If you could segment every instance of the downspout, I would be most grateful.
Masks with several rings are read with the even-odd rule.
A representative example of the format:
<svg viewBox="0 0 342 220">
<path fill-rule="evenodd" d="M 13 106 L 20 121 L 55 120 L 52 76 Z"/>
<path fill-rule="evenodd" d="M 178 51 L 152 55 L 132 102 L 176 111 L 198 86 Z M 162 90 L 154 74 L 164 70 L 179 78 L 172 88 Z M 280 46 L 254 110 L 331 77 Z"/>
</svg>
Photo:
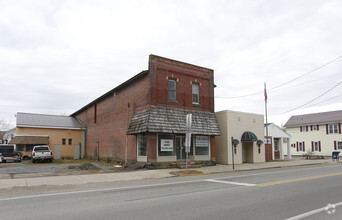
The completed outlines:
<svg viewBox="0 0 342 220">
<path fill-rule="evenodd" d="M 127 115 L 127 119 L 126 126 L 127 124 L 126 133 L 126 141 L 125 156 L 125 166 L 127 165 L 128 149 L 128 136 L 127 132 L 129 124 L 129 111 L 130 105 L 128 102 Z"/>
</svg>

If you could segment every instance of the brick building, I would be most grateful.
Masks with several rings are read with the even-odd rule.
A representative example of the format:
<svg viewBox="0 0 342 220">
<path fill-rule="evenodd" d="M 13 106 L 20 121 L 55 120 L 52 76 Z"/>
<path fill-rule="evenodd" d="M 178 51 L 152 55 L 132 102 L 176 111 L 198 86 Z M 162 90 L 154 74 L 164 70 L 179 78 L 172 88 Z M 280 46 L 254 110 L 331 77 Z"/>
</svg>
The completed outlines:
<svg viewBox="0 0 342 220">
<path fill-rule="evenodd" d="M 141 161 L 153 164 L 167 163 L 185 160 L 185 130 L 186 114 L 192 113 L 192 144 L 189 158 L 197 163 L 215 163 L 215 136 L 220 135 L 220 130 L 214 112 L 214 81 L 213 70 L 173 60 L 153 55 L 149 56 L 149 70 L 143 71 L 90 103 L 71 115 L 82 121 L 87 126 L 86 143 L 86 155 L 91 156 L 109 157 L 121 161 Z"/>
</svg>

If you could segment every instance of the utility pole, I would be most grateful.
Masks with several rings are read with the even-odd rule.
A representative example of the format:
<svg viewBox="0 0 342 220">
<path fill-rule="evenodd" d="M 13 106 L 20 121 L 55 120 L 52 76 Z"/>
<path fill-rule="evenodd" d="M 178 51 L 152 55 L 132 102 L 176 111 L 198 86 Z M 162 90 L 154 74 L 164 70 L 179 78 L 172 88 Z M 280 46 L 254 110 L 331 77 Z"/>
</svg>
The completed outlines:
<svg viewBox="0 0 342 220">
<path fill-rule="evenodd" d="M 189 164 L 188 155 L 189 151 L 190 153 L 191 141 L 191 134 L 192 114 L 187 114 L 186 117 L 186 137 L 185 144 L 186 150 L 185 148 L 186 156 L 186 172 L 188 169 L 188 162 Z"/>
</svg>

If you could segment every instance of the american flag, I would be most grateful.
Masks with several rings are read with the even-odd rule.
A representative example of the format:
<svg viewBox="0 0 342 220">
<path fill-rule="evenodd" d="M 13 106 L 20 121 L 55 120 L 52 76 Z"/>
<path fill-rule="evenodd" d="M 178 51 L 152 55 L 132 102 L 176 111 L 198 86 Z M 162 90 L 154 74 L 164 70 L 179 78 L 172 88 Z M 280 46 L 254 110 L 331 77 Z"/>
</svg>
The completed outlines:
<svg viewBox="0 0 342 220">
<path fill-rule="evenodd" d="M 265 86 L 264 94 L 265 98 L 265 102 L 267 102 L 267 93 L 266 88 Z"/>
</svg>

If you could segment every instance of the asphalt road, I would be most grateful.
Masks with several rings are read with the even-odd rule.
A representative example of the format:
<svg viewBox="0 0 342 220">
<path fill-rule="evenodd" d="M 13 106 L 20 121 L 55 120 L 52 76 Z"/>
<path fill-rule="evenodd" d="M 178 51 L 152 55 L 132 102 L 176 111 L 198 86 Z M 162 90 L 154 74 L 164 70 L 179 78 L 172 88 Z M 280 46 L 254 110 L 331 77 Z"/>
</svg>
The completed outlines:
<svg viewBox="0 0 342 220">
<path fill-rule="evenodd" d="M 305 166 L 282 169 L 272 169 L 253 171 L 233 172 L 218 174 L 136 181 L 124 181 L 113 183 L 92 184 L 73 187 L 57 187 L 24 188 L 0 191 L 0 219 L 159 219 L 263 219 L 342 219 L 342 164 L 334 165 Z"/>
</svg>

